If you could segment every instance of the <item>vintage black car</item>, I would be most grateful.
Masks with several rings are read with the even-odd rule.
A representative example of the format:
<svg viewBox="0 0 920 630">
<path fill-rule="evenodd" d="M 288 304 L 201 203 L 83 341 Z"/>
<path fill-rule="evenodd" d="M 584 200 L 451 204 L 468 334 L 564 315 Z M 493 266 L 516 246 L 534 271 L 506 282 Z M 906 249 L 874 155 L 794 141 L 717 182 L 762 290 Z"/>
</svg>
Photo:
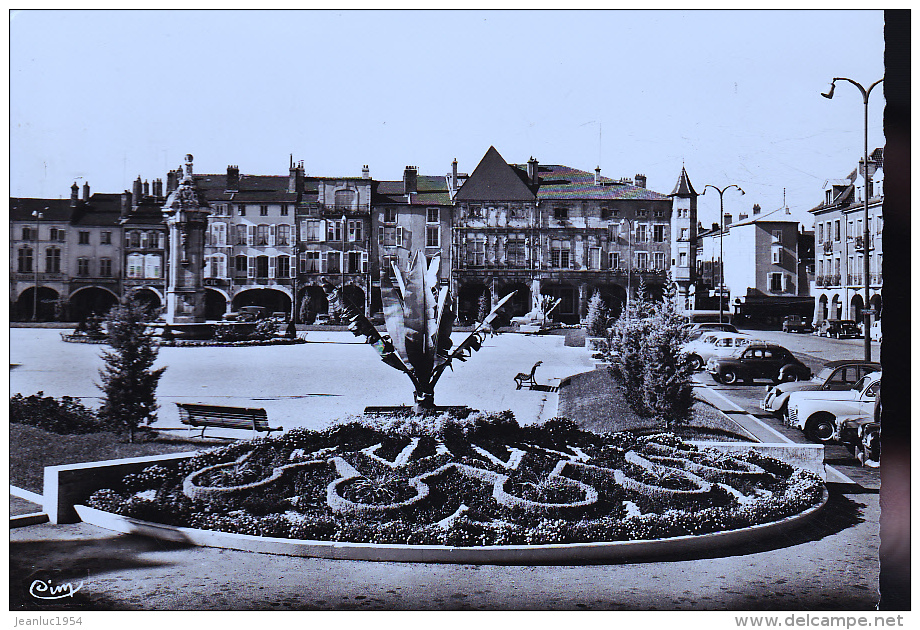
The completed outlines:
<svg viewBox="0 0 920 630">
<path fill-rule="evenodd" d="M 806 380 L 812 377 L 812 371 L 794 356 L 789 350 L 777 345 L 757 342 L 751 344 L 728 357 L 713 357 L 707 364 L 707 370 L 716 382 L 733 385 L 742 382 L 749 382 L 755 379 L 768 379 L 775 383 L 790 381 Z"/>
<path fill-rule="evenodd" d="M 813 331 L 813 327 L 809 319 L 800 315 L 789 315 L 784 318 L 782 326 L 782 332 L 793 333 L 799 332 L 804 333 L 809 333 Z"/>
<path fill-rule="evenodd" d="M 818 327 L 817 334 L 824 337 L 847 338 L 861 338 L 862 334 L 859 327 L 855 321 L 851 320 L 843 320 L 829 319 L 821 322 Z"/>
</svg>

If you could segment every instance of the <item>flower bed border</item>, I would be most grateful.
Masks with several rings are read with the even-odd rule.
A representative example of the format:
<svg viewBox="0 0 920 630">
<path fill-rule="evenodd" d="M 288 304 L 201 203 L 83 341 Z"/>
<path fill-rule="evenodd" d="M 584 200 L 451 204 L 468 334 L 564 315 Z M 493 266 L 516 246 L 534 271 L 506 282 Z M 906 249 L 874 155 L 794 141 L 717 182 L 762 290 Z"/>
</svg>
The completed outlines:
<svg viewBox="0 0 920 630">
<path fill-rule="evenodd" d="M 751 543 L 783 535 L 810 522 L 826 505 L 829 495 L 825 486 L 820 502 L 804 511 L 780 520 L 739 529 L 696 535 L 688 535 L 662 539 L 560 544 L 463 547 L 436 545 L 403 545 L 305 540 L 265 537 L 165 525 L 115 514 L 80 505 L 73 506 L 83 522 L 113 531 L 200 546 L 301 557 L 369 561 L 484 564 L 542 564 L 584 562 L 611 562 L 635 559 L 649 559 L 678 554 L 697 554 Z"/>
<path fill-rule="evenodd" d="M 242 347 L 265 346 L 283 346 L 305 344 L 306 340 L 298 337 L 293 339 L 285 338 L 278 338 L 266 340 L 215 341 L 211 340 L 188 340 L 160 341 L 159 346 L 164 347 L 186 348 L 189 347 Z"/>
</svg>

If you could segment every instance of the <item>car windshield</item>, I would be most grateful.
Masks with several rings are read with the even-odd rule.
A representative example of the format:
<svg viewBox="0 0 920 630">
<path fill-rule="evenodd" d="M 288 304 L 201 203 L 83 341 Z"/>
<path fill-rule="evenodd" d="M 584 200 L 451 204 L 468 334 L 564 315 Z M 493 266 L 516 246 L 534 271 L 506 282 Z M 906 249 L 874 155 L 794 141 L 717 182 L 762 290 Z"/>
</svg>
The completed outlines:
<svg viewBox="0 0 920 630">
<path fill-rule="evenodd" d="M 833 368 L 825 367 L 817 374 L 816 378 L 817 380 L 826 381 L 830 376 L 834 370 Z"/>
</svg>

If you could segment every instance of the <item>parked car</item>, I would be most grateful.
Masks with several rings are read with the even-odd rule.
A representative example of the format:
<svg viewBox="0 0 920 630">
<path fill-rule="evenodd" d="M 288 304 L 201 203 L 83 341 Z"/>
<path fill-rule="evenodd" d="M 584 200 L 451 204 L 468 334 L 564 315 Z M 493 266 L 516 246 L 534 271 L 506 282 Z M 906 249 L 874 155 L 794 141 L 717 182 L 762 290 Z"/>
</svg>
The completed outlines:
<svg viewBox="0 0 920 630">
<path fill-rule="evenodd" d="M 851 389 L 861 378 L 867 374 L 881 370 L 881 364 L 876 362 L 867 362 L 863 360 L 838 360 L 825 363 L 823 368 L 812 380 L 768 386 L 761 407 L 764 411 L 770 412 L 779 417 L 786 416 L 788 399 L 790 394 L 797 391 L 834 390 L 839 391 Z"/>
<path fill-rule="evenodd" d="M 710 332 L 722 332 L 739 333 L 738 329 L 733 325 L 729 323 L 709 322 L 687 324 L 688 332 L 688 341 L 692 341 L 698 339 L 703 335 Z"/>
<path fill-rule="evenodd" d="M 811 333 L 814 329 L 810 320 L 803 316 L 799 315 L 788 315 L 783 319 L 782 331 L 788 333 Z"/>
<path fill-rule="evenodd" d="M 882 340 L 881 320 L 877 320 L 871 324 L 870 329 L 870 340 L 881 342 Z"/>
<path fill-rule="evenodd" d="M 880 388 L 881 372 L 875 372 L 864 376 L 851 390 L 823 391 L 807 391 L 795 392 L 790 395 L 788 403 L 788 421 L 790 425 L 803 431 L 810 440 L 821 442 L 830 442 L 838 435 L 837 418 L 842 416 L 869 415 L 873 413 L 876 399 Z"/>
<path fill-rule="evenodd" d="M 818 327 L 817 334 L 824 337 L 847 338 L 860 338 L 862 334 L 856 322 L 852 320 L 839 320 L 829 319 L 821 322 Z"/>
<path fill-rule="evenodd" d="M 760 342 L 755 342 L 727 357 L 712 357 L 707 364 L 707 370 L 716 382 L 733 385 L 744 381 L 749 382 L 755 379 L 768 379 L 776 383 L 787 381 L 807 380 L 812 376 L 811 370 L 782 346 Z"/>
<path fill-rule="evenodd" d="M 709 359 L 715 356 L 726 356 L 743 347 L 757 340 L 750 336 L 743 333 L 713 332 L 705 334 L 697 340 L 686 343 L 682 349 L 687 353 L 689 363 L 694 371 L 703 369 Z"/>
<path fill-rule="evenodd" d="M 836 439 L 846 447 L 850 452 L 863 466 L 872 467 L 878 467 L 880 462 L 881 399 L 880 389 L 875 400 L 874 410 L 872 416 L 866 415 L 840 416 L 836 418 Z"/>
</svg>

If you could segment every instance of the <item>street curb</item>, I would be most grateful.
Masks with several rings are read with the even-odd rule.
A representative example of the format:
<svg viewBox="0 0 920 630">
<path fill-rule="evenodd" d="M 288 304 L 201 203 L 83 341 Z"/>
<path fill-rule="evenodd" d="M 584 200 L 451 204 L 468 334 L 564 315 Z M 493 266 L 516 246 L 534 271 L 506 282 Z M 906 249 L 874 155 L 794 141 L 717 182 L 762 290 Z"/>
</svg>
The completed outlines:
<svg viewBox="0 0 920 630">
<path fill-rule="evenodd" d="M 775 539 L 810 522 L 825 506 L 830 495 L 824 487 L 821 502 L 801 513 L 773 522 L 736 530 L 662 539 L 570 544 L 457 547 L 434 545 L 402 545 L 283 539 L 179 527 L 150 522 L 105 512 L 81 505 L 73 506 L 83 522 L 113 531 L 192 545 L 289 556 L 364 561 L 429 563 L 487 564 L 515 564 L 530 565 L 563 563 L 608 562 L 638 559 L 650 559 L 678 554 L 699 554 L 735 546 L 746 545 L 765 539 Z"/>
</svg>

